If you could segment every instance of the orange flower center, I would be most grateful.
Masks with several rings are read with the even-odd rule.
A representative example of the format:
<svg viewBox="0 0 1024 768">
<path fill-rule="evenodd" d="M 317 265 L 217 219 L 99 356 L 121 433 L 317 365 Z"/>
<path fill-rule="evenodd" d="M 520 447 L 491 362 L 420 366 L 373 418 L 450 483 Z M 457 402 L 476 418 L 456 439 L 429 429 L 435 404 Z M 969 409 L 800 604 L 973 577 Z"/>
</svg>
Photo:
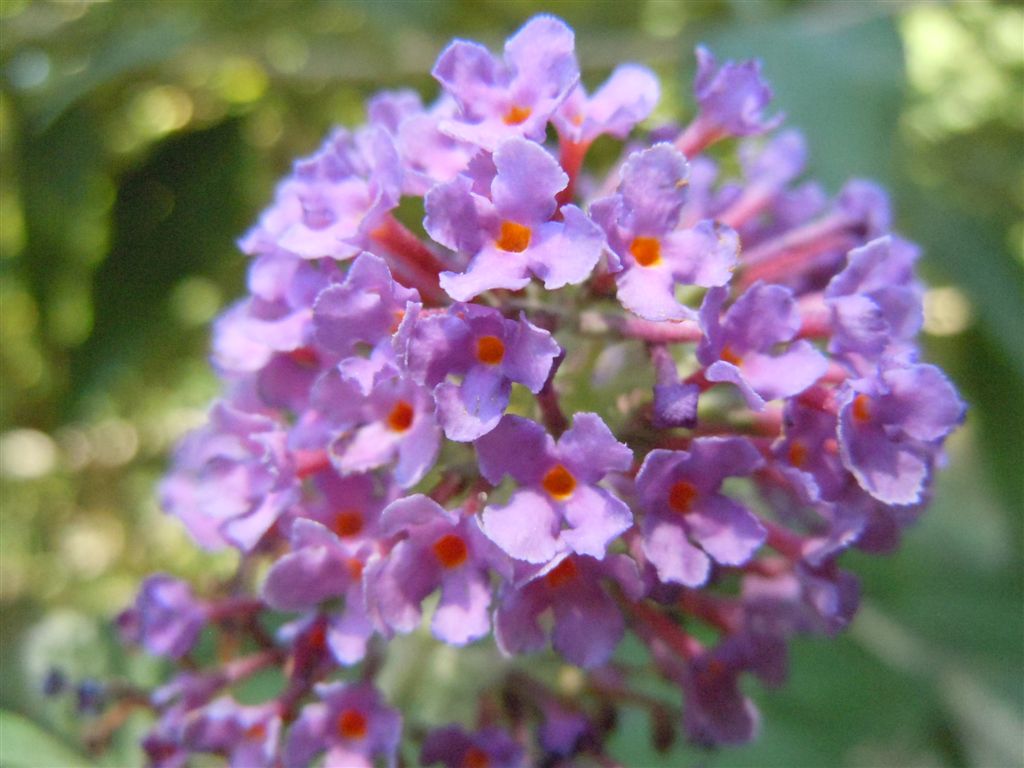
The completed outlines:
<svg viewBox="0 0 1024 768">
<path fill-rule="evenodd" d="M 332 529 L 338 536 L 343 538 L 356 535 L 362 531 L 364 522 L 362 514 L 356 510 L 346 510 L 340 512 L 335 516 Z"/>
<path fill-rule="evenodd" d="M 630 253 L 638 265 L 645 267 L 651 267 L 661 263 L 661 249 L 659 240 L 655 238 L 643 236 L 635 237 L 629 248 Z"/>
<path fill-rule="evenodd" d="M 244 731 L 244 738 L 249 741 L 261 741 L 267 736 L 267 726 L 263 723 L 255 723 Z"/>
<path fill-rule="evenodd" d="M 472 746 L 465 752 L 459 768 L 489 768 L 490 764 L 490 760 L 487 754 L 482 750 L 476 746 Z"/>
<path fill-rule="evenodd" d="M 365 715 L 356 709 L 347 709 L 342 711 L 337 720 L 336 724 L 336 728 L 339 735 L 346 739 L 357 740 L 365 737 L 368 730 L 368 724 Z"/>
<path fill-rule="evenodd" d="M 578 575 L 578 571 L 573 560 L 566 558 L 559 563 L 556 567 L 546 574 L 545 579 L 549 587 L 556 588 L 561 586 L 576 579 Z"/>
<path fill-rule="evenodd" d="M 503 120 L 506 125 L 518 125 L 526 121 L 532 115 L 532 108 L 513 105 L 504 115 Z"/>
<path fill-rule="evenodd" d="M 400 400 L 393 407 L 387 418 L 387 425 L 392 431 L 399 432 L 403 432 L 409 429 L 413 421 L 414 415 L 413 407 L 406 401 Z"/>
<path fill-rule="evenodd" d="M 802 468 L 806 462 L 808 454 L 807 448 L 802 442 L 793 440 L 790 445 L 788 451 L 788 459 L 790 464 L 797 468 Z"/>
<path fill-rule="evenodd" d="M 542 480 L 542 486 L 547 493 L 556 500 L 563 501 L 569 498 L 572 494 L 576 486 L 576 481 L 572 474 L 561 464 L 557 464 L 548 471 L 544 476 Z"/>
<path fill-rule="evenodd" d="M 684 481 L 679 481 L 674 484 L 669 491 L 668 502 L 670 507 L 677 512 L 681 514 L 687 514 L 691 511 L 692 505 L 698 494 L 697 488 L 691 483 Z"/>
<path fill-rule="evenodd" d="M 488 365 L 495 365 L 501 362 L 505 354 L 505 347 L 501 339 L 492 335 L 486 335 L 477 339 L 476 348 L 476 354 L 479 361 Z"/>
<path fill-rule="evenodd" d="M 728 344 L 722 350 L 720 356 L 722 360 L 737 366 L 741 365 L 742 361 L 742 357 L 735 352 Z"/>
<path fill-rule="evenodd" d="M 468 550 L 464 540 L 456 534 L 446 534 L 435 541 L 432 547 L 435 556 L 444 568 L 451 569 L 463 564 L 468 558 Z"/>
<path fill-rule="evenodd" d="M 509 252 L 518 253 L 524 251 L 529 245 L 531 241 L 532 233 L 530 228 L 516 222 L 506 220 L 502 222 L 499 236 L 496 242 L 498 248 L 504 251 Z"/>
<path fill-rule="evenodd" d="M 350 558 L 346 561 L 345 565 L 352 580 L 357 581 L 361 580 L 363 572 L 364 566 L 363 562 L 355 558 Z"/>
<path fill-rule="evenodd" d="M 871 420 L 871 400 L 869 396 L 863 393 L 857 395 L 853 401 L 853 417 L 856 422 L 862 424 L 866 423 Z"/>
</svg>

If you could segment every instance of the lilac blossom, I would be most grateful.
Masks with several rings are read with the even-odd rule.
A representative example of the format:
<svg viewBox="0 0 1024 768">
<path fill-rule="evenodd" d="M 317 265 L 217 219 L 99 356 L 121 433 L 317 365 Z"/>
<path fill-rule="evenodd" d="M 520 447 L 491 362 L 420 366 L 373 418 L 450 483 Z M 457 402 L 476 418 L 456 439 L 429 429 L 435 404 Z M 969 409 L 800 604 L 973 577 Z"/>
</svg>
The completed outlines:
<svg viewBox="0 0 1024 768">
<path fill-rule="evenodd" d="M 576 86 L 551 118 L 562 140 L 585 145 L 606 134 L 623 140 L 635 126 L 649 116 L 659 100 L 660 90 L 656 76 L 647 68 L 627 63 L 616 68 L 605 83 L 593 94 L 588 96 L 582 84 Z"/>
<path fill-rule="evenodd" d="M 475 305 L 455 304 L 443 315 L 424 316 L 416 321 L 408 340 L 407 368 L 415 379 L 433 389 L 439 422 L 449 439 L 460 441 L 475 440 L 495 427 L 508 406 L 512 382 L 519 383 L 535 394 L 542 388 L 561 349 L 548 332 L 521 318 L 517 321 L 507 320 L 496 310 Z M 449 379 L 456 376 L 462 379 L 457 382 Z"/>
<path fill-rule="evenodd" d="M 283 753 L 283 765 L 287 768 L 304 768 L 312 763 L 316 756 L 325 752 L 325 765 L 358 768 L 374 768 L 378 760 L 390 767 L 395 766 L 401 727 L 401 717 L 395 710 L 387 706 L 378 692 L 371 685 L 336 683 L 316 687 L 321 702 L 307 705 L 291 729 Z"/>
<path fill-rule="evenodd" d="M 644 515 L 641 525 L 644 555 L 655 566 L 661 581 L 698 587 L 707 580 L 712 560 L 727 565 L 741 565 L 748 561 L 765 540 L 765 531 L 755 515 L 743 505 L 722 493 L 721 486 L 726 477 L 748 475 L 763 464 L 760 455 L 750 443 L 741 438 L 699 438 L 694 440 L 689 451 L 654 450 L 648 454 L 636 478 L 636 492 Z"/>
<path fill-rule="evenodd" d="M 212 702 L 201 710 L 200 716 L 189 719 L 182 732 L 182 741 L 190 750 L 226 754 L 230 768 L 272 768 L 275 762 L 282 723 L 272 706 L 243 706 L 227 696 Z"/>
<path fill-rule="evenodd" d="M 678 285 L 720 286 L 728 282 L 738 255 L 739 243 L 735 231 L 711 221 L 704 221 L 689 229 L 676 229 L 685 199 L 688 167 L 685 157 L 671 145 L 659 144 L 631 155 L 621 170 L 621 181 L 616 195 L 594 202 L 591 212 L 607 233 L 609 246 L 622 270 L 616 276 L 619 300 L 627 309 L 650 321 L 693 319 L 695 312 L 676 299 L 675 290 Z"/>
<path fill-rule="evenodd" d="M 732 383 L 739 388 L 750 408 L 762 411 L 766 401 L 789 397 L 805 390 L 825 373 L 828 364 L 826 358 L 806 340 L 792 341 L 800 329 L 800 317 L 792 292 L 783 286 L 755 283 L 721 317 L 721 309 L 729 292 L 723 288 L 709 290 L 701 307 L 700 318 L 705 335 L 697 350 L 698 358 L 707 368 L 707 381 Z M 777 356 L 771 353 L 774 346 L 791 341 L 786 350 Z"/>
<path fill-rule="evenodd" d="M 534 563 L 544 563 L 566 550 L 599 558 L 604 555 L 608 542 L 628 528 L 633 516 L 625 503 L 597 484 L 607 473 L 627 470 L 632 462 L 632 451 L 615 438 L 598 415 L 591 413 L 577 413 L 571 428 L 556 441 L 537 423 L 514 415 L 505 416 L 496 428 L 476 442 L 480 473 L 496 486 L 507 473 L 519 486 L 505 504 L 486 506 L 482 517 L 484 533 L 512 557 Z"/>
<path fill-rule="evenodd" d="M 469 301 L 484 291 L 499 288 L 517 290 L 526 287 L 532 275 L 542 280 L 546 289 L 552 290 L 581 282 L 588 277 L 599 259 L 604 240 L 601 230 L 577 206 L 567 205 L 560 207 L 561 221 L 551 220 L 557 208 L 555 197 L 568 183 L 568 176 L 541 146 L 515 137 L 501 143 L 492 155 L 495 172 L 488 189 L 489 197 L 476 190 L 473 179 L 463 175 L 448 183 L 436 186 L 426 195 L 424 228 L 436 242 L 473 258 L 463 273 L 443 272 L 440 276 L 441 287 L 456 301 Z"/>
<path fill-rule="evenodd" d="M 443 51 L 431 73 L 455 100 L 461 110 L 457 116 L 440 124 L 441 130 L 454 138 L 476 144 L 492 152 L 505 139 L 519 135 L 535 140 L 542 140 L 548 120 L 579 80 L 579 68 L 575 57 L 573 31 L 561 21 L 551 16 L 538 16 L 528 22 L 506 42 L 503 61 L 496 60 L 482 45 L 457 39 Z"/>
<path fill-rule="evenodd" d="M 469 733 L 458 726 L 453 725 L 433 730 L 425 738 L 420 755 L 420 764 L 426 766 L 439 763 L 448 768 L 526 768 L 527 764 L 523 748 L 504 730 L 492 727 Z"/>
<path fill-rule="evenodd" d="M 440 589 L 440 599 L 431 620 L 434 636 L 453 645 L 463 645 L 487 635 L 491 630 L 490 610 L 491 598 L 490 571 L 511 576 L 510 564 L 505 555 L 482 534 L 476 518 L 445 509 L 428 497 L 417 494 L 393 502 L 382 513 L 382 527 L 386 536 L 404 536 L 384 558 L 375 563 L 367 573 L 368 594 L 375 610 L 390 629 L 404 633 L 414 630 L 420 623 L 422 601 L 436 590 Z"/>
<path fill-rule="evenodd" d="M 147 578 L 140 589 L 134 605 L 118 616 L 118 625 L 123 637 L 129 642 L 141 645 L 152 655 L 180 658 L 192 649 L 208 619 L 207 608 L 195 598 L 188 584 L 163 574 L 154 574 Z"/>
</svg>

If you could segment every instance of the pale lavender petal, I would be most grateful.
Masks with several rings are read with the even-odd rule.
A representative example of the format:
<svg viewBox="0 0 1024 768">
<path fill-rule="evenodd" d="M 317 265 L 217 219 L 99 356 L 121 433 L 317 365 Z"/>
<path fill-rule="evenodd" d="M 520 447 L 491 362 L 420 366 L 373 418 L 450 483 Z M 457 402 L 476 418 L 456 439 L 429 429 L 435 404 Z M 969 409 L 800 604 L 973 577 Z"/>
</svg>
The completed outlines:
<svg viewBox="0 0 1024 768">
<path fill-rule="evenodd" d="M 415 494 L 394 501 L 387 505 L 381 513 L 380 522 L 382 533 L 387 536 L 393 536 L 411 528 L 441 522 L 453 525 L 457 523 L 460 515 L 446 509 L 429 497 L 422 494 Z"/>
<path fill-rule="evenodd" d="M 616 68 L 608 79 L 590 98 L 579 141 L 589 141 L 603 132 L 623 140 L 635 126 L 649 116 L 659 100 L 660 92 L 658 79 L 649 69 L 633 64 L 625 64 Z"/>
<path fill-rule="evenodd" d="M 523 289 L 531 281 L 527 272 L 528 257 L 526 253 L 512 253 L 498 249 L 494 244 L 487 244 L 476 254 L 463 274 L 445 271 L 439 274 L 439 281 L 442 289 L 456 301 L 469 301 L 485 291 L 500 288 L 515 290 Z"/>
<path fill-rule="evenodd" d="M 477 253 L 483 245 L 482 234 L 483 229 L 479 217 L 476 199 L 472 191 L 472 182 L 468 177 L 460 175 L 449 182 L 436 185 L 428 191 L 424 199 L 425 216 L 423 226 L 429 236 L 438 243 L 455 251 L 465 253 Z"/>
<path fill-rule="evenodd" d="M 925 441 L 935 441 L 943 438 L 962 422 L 965 414 L 965 407 L 953 386 L 937 367 L 930 365 L 920 364 L 904 368 L 888 368 L 882 374 L 882 379 L 890 389 L 891 402 L 885 406 L 894 412 L 891 420 L 898 423 L 904 432 L 912 438 Z"/>
<path fill-rule="evenodd" d="M 724 496 L 714 495 L 702 500 L 686 518 L 691 535 L 716 561 L 726 565 L 741 565 L 747 562 L 766 539 L 766 531 L 754 514 L 738 503 Z"/>
<path fill-rule="evenodd" d="M 634 235 L 651 236 L 661 236 L 674 229 L 686 196 L 686 185 L 689 169 L 686 159 L 680 151 L 668 143 L 661 143 L 641 152 L 631 154 L 622 168 L 619 192 L 623 201 L 624 215 L 619 223 Z"/>
<path fill-rule="evenodd" d="M 348 599 L 343 613 L 330 619 L 327 630 L 326 639 L 328 647 L 334 657 L 340 664 L 348 666 L 359 663 L 365 656 L 367 644 L 375 629 L 367 614 L 365 606 L 359 601 Z"/>
<path fill-rule="evenodd" d="M 587 555 L 600 559 L 604 556 L 609 542 L 630 527 L 632 523 L 632 513 L 627 505 L 604 489 L 595 486 L 579 485 L 574 491 L 571 497 L 563 503 L 563 513 L 570 528 L 561 533 L 562 541 L 578 554 Z"/>
<path fill-rule="evenodd" d="M 720 360 L 709 366 L 705 373 L 707 380 L 712 382 L 731 383 L 738 387 L 746 401 L 749 408 L 756 411 L 764 411 L 765 401 L 754 389 L 747 380 L 740 369 L 734 364 Z"/>
<path fill-rule="evenodd" d="M 618 299 L 626 309 L 647 320 L 659 321 L 696 319 L 695 311 L 683 305 L 676 299 L 674 278 L 665 263 L 649 267 L 632 266 L 616 276 Z"/>
<path fill-rule="evenodd" d="M 773 356 L 754 353 L 748 354 L 743 357 L 740 367 L 742 374 L 751 387 L 766 401 L 793 396 L 805 390 L 825 374 L 828 368 L 828 360 L 806 340 L 801 340 L 792 344 L 787 351 L 777 356 Z"/>
<path fill-rule="evenodd" d="M 436 637 L 453 645 L 464 645 L 487 635 L 491 628 L 489 609 L 491 601 L 490 583 L 482 572 L 473 568 L 457 568 L 446 573 L 443 578 L 440 601 L 435 611 L 432 622 L 432 631 Z"/>
<path fill-rule="evenodd" d="M 675 522 L 649 515 L 644 521 L 642 542 L 644 555 L 654 565 L 660 580 L 665 583 L 676 583 L 691 587 L 698 587 L 705 583 L 710 572 L 710 560 L 702 551 L 690 543 L 682 526 Z"/>
<path fill-rule="evenodd" d="M 461 105 L 471 105 L 482 102 L 486 103 L 490 98 L 490 90 L 499 79 L 499 64 L 485 47 L 476 43 L 456 39 L 440 55 L 432 71 L 433 76 Z"/>
<path fill-rule="evenodd" d="M 531 246 L 527 251 L 531 271 L 543 281 L 546 289 L 553 290 L 572 284 L 581 283 L 589 277 L 600 258 L 605 242 L 605 233 L 576 206 L 568 205 L 562 207 L 563 221 L 543 224 L 536 233 L 536 244 Z"/>
<path fill-rule="evenodd" d="M 549 332 L 530 323 L 523 313 L 517 324 L 513 335 L 506 345 L 506 355 L 502 365 L 502 373 L 512 381 L 522 384 L 533 393 L 538 393 L 547 380 L 554 360 L 561 353 L 561 348 Z"/>
<path fill-rule="evenodd" d="M 611 656 L 623 635 L 624 623 L 621 613 L 613 600 L 596 584 L 592 584 L 573 592 L 571 599 L 561 599 L 554 602 L 555 623 L 552 632 L 552 646 L 569 661 L 585 669 L 590 669 L 604 664 Z"/>
<path fill-rule="evenodd" d="M 541 425 L 519 416 L 508 415 L 501 420 L 496 428 L 478 440 L 475 444 L 481 474 L 493 485 L 499 485 L 507 473 L 521 485 L 537 485 L 547 467 L 547 457 L 553 449 L 553 441 Z"/>
<path fill-rule="evenodd" d="M 522 138 L 513 138 L 502 143 L 492 157 L 498 172 L 491 186 L 491 197 L 501 218 L 527 225 L 548 220 L 556 209 L 555 195 L 567 186 L 569 179 L 556 160 L 540 145 Z"/>
<path fill-rule="evenodd" d="M 543 563 L 549 561 L 563 548 L 559 538 L 559 516 L 551 501 L 546 496 L 529 489 L 518 489 L 503 506 L 486 506 L 482 516 L 482 526 L 485 533 L 492 541 L 513 558 L 533 563 Z"/>
<path fill-rule="evenodd" d="M 435 463 L 440 448 L 441 431 L 437 425 L 432 414 L 424 413 L 420 410 L 417 414 L 411 427 L 404 435 L 398 447 L 398 460 L 394 468 L 394 480 L 400 488 L 409 488 L 421 480 Z"/>
<path fill-rule="evenodd" d="M 666 236 L 662 244 L 662 257 L 671 271 L 675 282 L 686 285 L 698 285 L 704 287 L 723 286 L 731 280 L 739 255 L 739 237 L 732 228 L 706 219 L 691 228 L 673 231 Z"/>
<path fill-rule="evenodd" d="M 497 372 L 477 365 L 467 373 L 461 385 L 449 381 L 439 384 L 434 391 L 438 420 L 448 439 L 459 442 L 467 442 L 475 440 L 486 434 L 496 427 L 508 405 L 511 388 L 510 383 Z"/>
<path fill-rule="evenodd" d="M 633 458 L 632 450 L 626 445 L 618 441 L 598 414 L 587 412 L 581 412 L 574 415 L 572 425 L 558 440 L 557 447 L 559 455 L 585 478 L 590 482 L 595 482 L 610 471 L 625 471 L 631 467 Z"/>
<path fill-rule="evenodd" d="M 503 596 L 495 614 L 494 627 L 495 640 L 502 653 L 510 655 L 534 652 L 543 649 L 545 644 L 545 634 L 538 621 L 539 615 L 549 606 L 546 590 L 538 589 L 539 585 L 530 584 L 525 587 L 511 591 Z"/>
</svg>

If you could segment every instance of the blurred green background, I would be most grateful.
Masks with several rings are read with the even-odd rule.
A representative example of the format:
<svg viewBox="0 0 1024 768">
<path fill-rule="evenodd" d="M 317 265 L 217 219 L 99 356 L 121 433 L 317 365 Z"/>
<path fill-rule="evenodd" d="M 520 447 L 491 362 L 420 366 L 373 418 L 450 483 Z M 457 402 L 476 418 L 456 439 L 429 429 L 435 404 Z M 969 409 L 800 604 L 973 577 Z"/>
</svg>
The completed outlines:
<svg viewBox="0 0 1024 768">
<path fill-rule="evenodd" d="M 835 641 L 801 640 L 794 643 L 791 684 L 779 691 L 752 690 L 764 714 L 763 737 L 750 748 L 709 754 L 681 748 L 666 756 L 653 752 L 641 714 L 628 712 L 616 751 L 625 765 L 792 766 L 1010 766 L 1024 764 L 1024 448 L 1024 11 L 1019 4 L 891 2 L 535 2 L 527 0 L 379 2 L 29 2 L 0 2 L 0 468 L 0 766 L 89 764 L 78 739 L 83 723 L 68 701 L 48 701 L 39 694 L 42 676 L 56 662 L 76 677 L 122 673 L 153 678 L 159 667 L 119 652 L 107 625 L 144 573 L 159 569 L 210 582 L 230 569 L 230 558 L 203 557 L 156 507 L 153 490 L 175 438 L 200 421 L 217 386 L 206 360 L 210 319 L 243 291 L 245 262 L 233 243 L 271 198 L 273 185 L 296 157 L 313 150 L 331 125 L 360 122 L 366 97 L 381 87 L 412 86 L 433 97 L 429 68 L 448 39 L 460 35 L 496 46 L 535 11 L 555 11 L 575 27 L 585 81 L 593 87 L 620 60 L 644 61 L 664 78 L 658 119 L 686 119 L 691 113 L 692 45 L 703 40 L 724 57 L 762 57 L 780 108 L 809 136 L 813 173 L 834 192 L 849 175 L 874 177 L 892 190 L 899 231 L 925 246 L 927 356 L 947 369 L 972 407 L 966 427 L 949 442 L 949 469 L 938 479 L 935 504 L 893 558 L 846 557 L 865 582 L 865 606 L 850 632 Z M 138 765 L 130 735 L 97 764 Z"/>
</svg>

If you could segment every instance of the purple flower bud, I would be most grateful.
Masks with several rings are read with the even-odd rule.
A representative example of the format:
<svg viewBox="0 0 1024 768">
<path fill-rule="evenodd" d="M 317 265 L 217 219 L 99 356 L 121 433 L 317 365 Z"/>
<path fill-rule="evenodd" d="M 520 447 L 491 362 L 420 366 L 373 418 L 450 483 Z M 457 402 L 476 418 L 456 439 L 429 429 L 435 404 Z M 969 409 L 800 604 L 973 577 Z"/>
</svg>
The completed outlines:
<svg viewBox="0 0 1024 768">
<path fill-rule="evenodd" d="M 149 577 L 144 581 L 133 607 L 122 613 L 118 618 L 118 626 L 126 641 L 142 645 L 152 655 L 180 658 L 193 647 L 207 621 L 207 608 L 195 599 L 189 586 L 185 583 L 166 575 L 157 574 Z"/>
</svg>

